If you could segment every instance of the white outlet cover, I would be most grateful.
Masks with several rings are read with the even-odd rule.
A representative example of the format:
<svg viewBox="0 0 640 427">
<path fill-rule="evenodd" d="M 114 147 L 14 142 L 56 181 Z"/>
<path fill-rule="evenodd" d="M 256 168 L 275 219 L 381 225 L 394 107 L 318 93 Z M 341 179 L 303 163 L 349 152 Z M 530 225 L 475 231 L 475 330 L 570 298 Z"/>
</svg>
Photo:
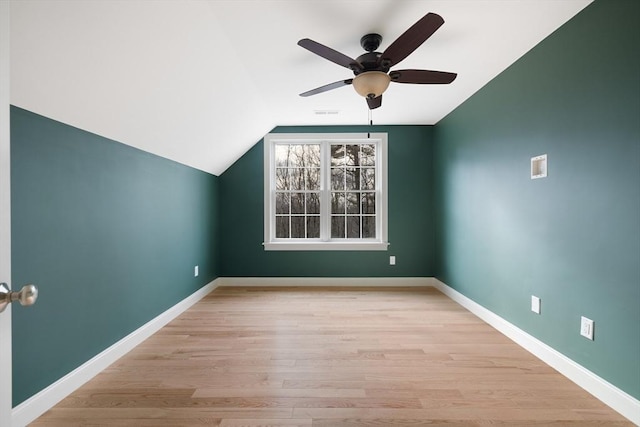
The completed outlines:
<svg viewBox="0 0 640 427">
<path fill-rule="evenodd" d="M 535 313 L 540 314 L 541 306 L 541 302 L 540 298 L 532 295 L 531 298 L 531 311 L 533 311 Z"/>
<path fill-rule="evenodd" d="M 390 256 L 389 259 L 389 264 L 391 265 L 395 265 L 396 263 L 396 257 L 394 256 Z"/>
<path fill-rule="evenodd" d="M 594 338 L 594 321 L 583 316 L 581 318 L 581 325 L 580 334 L 584 337 L 588 339 L 593 340 Z"/>
<path fill-rule="evenodd" d="M 197 277 L 199 274 L 199 266 L 196 265 L 194 268 L 194 277 Z"/>
</svg>

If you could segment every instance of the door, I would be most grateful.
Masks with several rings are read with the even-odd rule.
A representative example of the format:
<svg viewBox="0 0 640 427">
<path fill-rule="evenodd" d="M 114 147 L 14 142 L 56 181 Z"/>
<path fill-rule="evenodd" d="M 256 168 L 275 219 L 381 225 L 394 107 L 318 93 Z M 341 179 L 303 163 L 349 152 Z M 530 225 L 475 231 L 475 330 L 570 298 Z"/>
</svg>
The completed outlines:
<svg viewBox="0 0 640 427">
<path fill-rule="evenodd" d="M 10 164 L 9 141 L 10 137 L 9 126 L 9 80 L 10 72 L 9 61 L 10 55 L 9 32 L 9 18 L 10 8 L 9 1 L 0 1 L 0 282 L 5 282 L 11 286 L 11 251 L 10 228 Z M 0 315 L 0 427 L 11 427 L 12 391 L 11 330 L 11 304 Z"/>
</svg>

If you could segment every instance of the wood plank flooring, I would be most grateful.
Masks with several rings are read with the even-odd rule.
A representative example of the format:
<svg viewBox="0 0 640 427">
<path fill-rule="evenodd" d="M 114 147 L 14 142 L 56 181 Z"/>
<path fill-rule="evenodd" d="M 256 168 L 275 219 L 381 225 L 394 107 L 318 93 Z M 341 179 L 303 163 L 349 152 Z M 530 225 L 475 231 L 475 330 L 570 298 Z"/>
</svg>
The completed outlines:
<svg viewBox="0 0 640 427">
<path fill-rule="evenodd" d="M 433 288 L 219 288 L 34 422 L 32 426 L 285 426 L 342 427 L 365 426 L 547 426 L 624 426 L 633 424 Z"/>
</svg>

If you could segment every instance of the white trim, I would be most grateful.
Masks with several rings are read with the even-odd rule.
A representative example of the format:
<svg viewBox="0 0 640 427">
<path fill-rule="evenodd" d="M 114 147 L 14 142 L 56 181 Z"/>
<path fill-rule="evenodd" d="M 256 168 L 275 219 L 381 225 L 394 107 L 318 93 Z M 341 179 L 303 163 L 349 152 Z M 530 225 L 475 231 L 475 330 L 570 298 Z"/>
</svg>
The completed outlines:
<svg viewBox="0 0 640 427">
<path fill-rule="evenodd" d="M 0 1 L 0 282 L 7 282 L 11 289 L 11 234 L 10 159 L 10 27 L 10 1 Z M 0 316 L 0 426 L 11 427 L 12 389 L 12 310 L 10 304 Z"/>
<path fill-rule="evenodd" d="M 237 287 L 288 287 L 292 286 L 299 287 L 312 287 L 316 286 L 329 287 L 426 287 L 433 286 L 433 278 L 429 277 L 331 277 L 325 278 L 321 277 L 224 277 L 219 279 L 218 286 Z"/>
<path fill-rule="evenodd" d="M 13 426 L 26 426 L 63 399 L 152 335 L 219 286 L 219 279 L 216 279 L 198 290 L 191 295 L 148 322 L 57 381 L 22 403 L 12 410 Z"/>
<path fill-rule="evenodd" d="M 388 249 L 388 179 L 387 175 L 388 163 L 388 133 L 373 133 L 269 133 L 263 138 L 264 150 L 264 175 L 263 179 L 264 191 L 263 217 L 264 237 L 263 247 L 265 251 L 303 251 L 307 250 L 360 251 L 384 251 Z M 330 183 L 330 178 L 328 173 L 330 161 L 329 145 L 334 143 L 375 144 L 377 148 L 376 175 L 376 239 L 345 239 L 345 243 L 338 239 L 331 240 L 330 235 L 330 212 L 328 198 Z M 275 239 L 275 185 L 273 181 L 275 174 L 275 148 L 279 143 L 294 144 L 321 144 L 321 184 L 320 188 L 321 202 L 321 209 L 320 216 L 321 222 L 319 239 Z"/>
<path fill-rule="evenodd" d="M 506 320 L 465 296 L 437 279 L 433 279 L 434 286 L 444 294 L 480 318 L 528 351 L 555 369 L 582 388 L 636 424 L 640 426 L 640 401 L 636 399 L 556 350 L 520 329 Z"/>
<path fill-rule="evenodd" d="M 389 243 L 376 241 L 372 242 L 361 241 L 357 242 L 317 242 L 267 242 L 263 243 L 265 250 L 272 251 L 323 251 L 327 250 L 332 251 L 338 250 L 343 251 L 384 251 L 388 249 Z"/>
</svg>

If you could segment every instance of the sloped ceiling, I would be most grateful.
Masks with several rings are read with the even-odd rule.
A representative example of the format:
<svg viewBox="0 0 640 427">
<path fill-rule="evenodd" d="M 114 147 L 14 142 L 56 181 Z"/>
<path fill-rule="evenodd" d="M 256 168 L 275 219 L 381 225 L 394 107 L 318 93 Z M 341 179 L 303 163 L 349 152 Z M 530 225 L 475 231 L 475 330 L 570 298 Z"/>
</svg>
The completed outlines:
<svg viewBox="0 0 640 427">
<path fill-rule="evenodd" d="M 363 53 L 358 40 L 366 33 L 377 32 L 383 36 L 380 52 L 427 12 L 439 13 L 446 24 L 395 69 L 415 68 L 457 72 L 459 77 L 450 85 L 393 85 L 385 92 L 383 106 L 372 113 L 374 124 L 435 124 L 531 48 L 589 4 L 592 0 L 319 0 L 182 0 L 74 1 L 27 0 L 11 2 L 11 104 L 219 176 L 225 170 L 276 125 L 367 124 L 369 119 L 367 103 L 349 86 L 303 99 L 297 94 L 328 83 L 352 77 L 352 72 L 296 46 L 299 39 L 308 37 L 354 58 Z"/>
</svg>

